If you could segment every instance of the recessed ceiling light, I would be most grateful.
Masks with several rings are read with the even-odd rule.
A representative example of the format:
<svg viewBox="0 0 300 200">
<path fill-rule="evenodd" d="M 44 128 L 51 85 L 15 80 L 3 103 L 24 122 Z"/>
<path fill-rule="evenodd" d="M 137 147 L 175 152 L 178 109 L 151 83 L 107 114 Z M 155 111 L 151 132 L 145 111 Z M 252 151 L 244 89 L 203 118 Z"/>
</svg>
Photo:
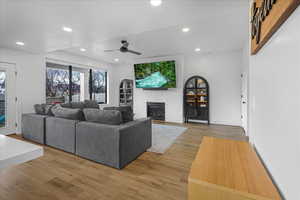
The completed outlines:
<svg viewBox="0 0 300 200">
<path fill-rule="evenodd" d="M 202 50 L 200 48 L 196 48 L 195 50 L 196 52 L 200 52 Z"/>
<path fill-rule="evenodd" d="M 117 58 L 114 59 L 115 62 L 119 62 L 119 59 Z"/>
<path fill-rule="evenodd" d="M 150 0 L 151 5 L 156 7 L 161 5 L 162 4 L 162 0 Z"/>
<path fill-rule="evenodd" d="M 84 48 L 80 48 L 81 53 L 82 52 L 85 52 L 87 50 Z"/>
<path fill-rule="evenodd" d="M 18 41 L 17 40 L 16 45 L 23 46 L 25 45 L 25 43 L 20 41 Z"/>
<path fill-rule="evenodd" d="M 186 27 L 184 28 L 182 28 L 182 32 L 189 32 L 190 30 L 190 28 Z"/>
<path fill-rule="evenodd" d="M 62 27 L 63 31 L 68 32 L 72 32 L 72 28 L 68 27 L 63 27 L 63 29 Z"/>
</svg>

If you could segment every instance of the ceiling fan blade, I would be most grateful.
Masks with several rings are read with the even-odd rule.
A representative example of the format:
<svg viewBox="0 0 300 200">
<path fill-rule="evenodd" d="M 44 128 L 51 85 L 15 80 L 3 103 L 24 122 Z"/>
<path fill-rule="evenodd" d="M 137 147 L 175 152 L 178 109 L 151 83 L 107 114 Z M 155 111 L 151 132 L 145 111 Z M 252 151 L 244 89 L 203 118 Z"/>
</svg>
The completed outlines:
<svg viewBox="0 0 300 200">
<path fill-rule="evenodd" d="M 119 51 L 119 49 L 116 49 L 112 50 L 104 50 L 104 52 L 112 52 Z"/>
<path fill-rule="evenodd" d="M 138 55 L 142 55 L 142 53 L 131 50 L 127 50 L 127 52 L 132 53 Z"/>
</svg>

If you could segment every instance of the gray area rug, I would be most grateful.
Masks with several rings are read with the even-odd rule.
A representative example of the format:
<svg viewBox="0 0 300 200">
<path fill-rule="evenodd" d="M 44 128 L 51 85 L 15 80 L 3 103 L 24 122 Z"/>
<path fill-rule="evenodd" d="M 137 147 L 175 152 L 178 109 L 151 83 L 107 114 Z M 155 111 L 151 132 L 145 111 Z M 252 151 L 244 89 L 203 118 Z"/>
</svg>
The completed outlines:
<svg viewBox="0 0 300 200">
<path fill-rule="evenodd" d="M 152 147 L 146 151 L 153 152 L 163 154 L 174 142 L 177 138 L 179 136 L 187 130 L 187 128 L 178 126 L 173 126 L 156 124 L 152 124 Z"/>
</svg>

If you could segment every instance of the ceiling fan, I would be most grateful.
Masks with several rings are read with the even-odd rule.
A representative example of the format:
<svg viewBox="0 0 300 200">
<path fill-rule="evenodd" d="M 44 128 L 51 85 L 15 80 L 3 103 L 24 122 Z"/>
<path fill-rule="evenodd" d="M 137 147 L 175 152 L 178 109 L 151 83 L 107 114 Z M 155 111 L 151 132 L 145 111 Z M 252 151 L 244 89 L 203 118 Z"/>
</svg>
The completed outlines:
<svg viewBox="0 0 300 200">
<path fill-rule="evenodd" d="M 130 50 L 128 48 L 129 44 L 126 40 L 122 40 L 121 42 L 122 46 L 121 45 L 120 49 L 108 50 L 104 50 L 104 52 L 110 52 L 119 51 L 123 53 L 130 53 L 138 55 L 142 55 L 142 53 L 136 51 Z"/>
</svg>

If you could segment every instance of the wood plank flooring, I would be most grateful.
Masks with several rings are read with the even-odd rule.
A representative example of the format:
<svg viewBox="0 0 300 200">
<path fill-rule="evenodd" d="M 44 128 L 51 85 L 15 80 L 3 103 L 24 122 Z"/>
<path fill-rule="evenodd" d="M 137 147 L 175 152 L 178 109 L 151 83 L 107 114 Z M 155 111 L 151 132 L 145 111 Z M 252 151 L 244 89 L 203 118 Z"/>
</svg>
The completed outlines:
<svg viewBox="0 0 300 200">
<path fill-rule="evenodd" d="M 209 126 L 196 124 L 180 125 L 188 128 L 186 132 L 179 137 L 166 153 L 162 155 L 149 152 L 145 153 L 122 170 L 118 170 L 93 162 L 78 157 L 50 147 L 44 146 L 44 156 L 38 159 L 7 169 L 0 171 L 0 200 L 183 200 L 187 199 L 187 179 L 192 162 L 197 152 L 202 136 L 209 135 L 226 138 L 239 139 L 245 140 L 242 129 L 238 127 L 214 125 Z M 14 136 L 21 139 L 19 136 Z"/>
</svg>

